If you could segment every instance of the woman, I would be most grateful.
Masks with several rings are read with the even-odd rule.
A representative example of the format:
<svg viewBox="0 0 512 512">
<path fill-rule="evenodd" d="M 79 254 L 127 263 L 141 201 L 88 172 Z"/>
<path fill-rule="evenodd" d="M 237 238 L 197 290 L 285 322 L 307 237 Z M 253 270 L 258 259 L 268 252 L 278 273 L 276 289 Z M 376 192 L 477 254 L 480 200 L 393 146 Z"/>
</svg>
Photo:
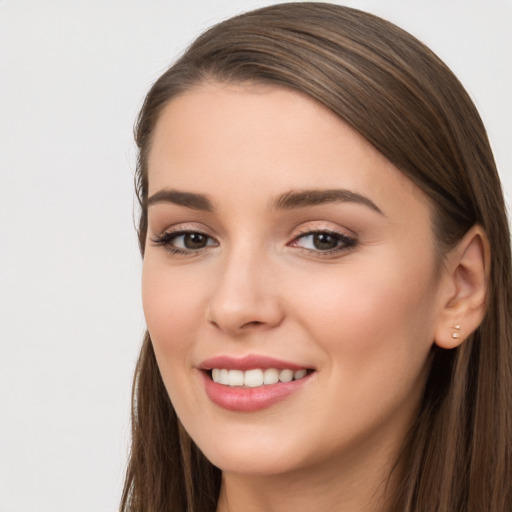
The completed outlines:
<svg viewBox="0 0 512 512">
<path fill-rule="evenodd" d="M 511 511 L 511 341 L 509 313 L 512 287 L 509 235 L 499 181 L 483 124 L 462 86 L 441 61 L 413 37 L 389 23 L 360 11 L 328 4 L 300 3 L 272 6 L 225 21 L 205 32 L 151 88 L 141 111 L 135 136 L 140 150 L 137 185 L 141 208 L 139 238 L 143 259 L 143 303 L 148 327 L 135 377 L 133 408 L 133 444 L 122 503 L 123 511 L 343 510 L 366 511 Z"/>
</svg>

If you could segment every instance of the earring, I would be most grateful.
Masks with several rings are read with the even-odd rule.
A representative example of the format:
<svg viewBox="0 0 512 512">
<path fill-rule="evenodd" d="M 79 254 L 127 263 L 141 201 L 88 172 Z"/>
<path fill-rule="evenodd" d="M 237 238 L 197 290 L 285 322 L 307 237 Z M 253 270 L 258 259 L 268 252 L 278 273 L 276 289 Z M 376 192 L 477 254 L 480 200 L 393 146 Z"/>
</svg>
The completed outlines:
<svg viewBox="0 0 512 512">
<path fill-rule="evenodd" d="M 460 336 L 460 329 L 461 329 L 460 325 L 456 325 L 452 328 L 456 331 L 454 332 L 451 335 L 453 339 L 458 339 Z"/>
</svg>

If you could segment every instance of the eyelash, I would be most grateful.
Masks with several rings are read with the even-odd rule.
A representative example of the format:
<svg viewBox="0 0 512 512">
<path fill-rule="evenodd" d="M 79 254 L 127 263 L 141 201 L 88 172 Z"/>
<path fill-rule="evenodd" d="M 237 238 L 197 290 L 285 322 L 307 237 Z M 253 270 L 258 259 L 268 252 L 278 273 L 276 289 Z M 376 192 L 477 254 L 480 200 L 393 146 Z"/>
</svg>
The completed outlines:
<svg viewBox="0 0 512 512">
<path fill-rule="evenodd" d="M 300 234 L 287 244 L 288 246 L 295 247 L 302 252 L 319 257 L 328 257 L 353 248 L 357 245 L 357 239 L 335 231 L 323 229 L 316 229 L 318 230 L 299 231 Z M 210 247 L 214 247 L 218 245 L 217 241 L 202 231 L 188 229 L 173 231 L 166 231 L 153 237 L 152 241 L 155 246 L 160 246 L 172 254 L 177 255 L 196 256 L 202 253 Z M 325 250 L 300 247 L 297 242 L 308 237 L 313 237 L 319 235 L 327 235 L 334 238 L 338 242 L 335 248 Z M 181 236 L 187 235 L 199 235 L 207 238 L 207 244 L 203 247 L 196 249 L 185 249 L 173 246 L 172 242 Z M 212 239 L 216 243 L 208 244 Z"/>
<path fill-rule="evenodd" d="M 152 241 L 155 246 L 160 246 L 172 254 L 192 256 L 200 254 L 208 248 L 214 246 L 208 244 L 209 241 L 214 239 L 202 231 L 189 229 L 183 229 L 185 230 L 170 231 L 166 231 L 160 234 L 155 235 Z M 185 236 L 188 235 L 200 235 L 207 238 L 207 245 L 205 247 L 196 249 L 185 249 L 173 246 L 172 242 L 181 236 Z"/>
<path fill-rule="evenodd" d="M 290 243 L 288 245 L 297 247 L 302 251 L 308 254 L 312 254 L 318 257 L 329 257 L 354 248 L 357 244 L 357 239 L 355 238 L 339 232 L 325 229 L 315 229 L 317 230 L 299 231 L 301 233 Z M 335 248 L 325 250 L 313 249 L 297 246 L 295 245 L 297 241 L 309 237 L 313 237 L 318 235 L 327 235 L 334 238 L 337 243 Z"/>
</svg>

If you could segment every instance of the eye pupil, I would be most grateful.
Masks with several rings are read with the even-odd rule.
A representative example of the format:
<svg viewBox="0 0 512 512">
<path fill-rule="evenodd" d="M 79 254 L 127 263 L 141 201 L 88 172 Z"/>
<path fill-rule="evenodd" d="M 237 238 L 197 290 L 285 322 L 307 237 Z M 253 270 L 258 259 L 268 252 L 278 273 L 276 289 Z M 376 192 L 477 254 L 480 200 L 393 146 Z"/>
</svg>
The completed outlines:
<svg viewBox="0 0 512 512">
<path fill-rule="evenodd" d="M 321 250 L 326 250 L 335 249 L 338 244 L 338 239 L 334 236 L 330 234 L 326 233 L 316 233 L 313 237 L 313 243 L 316 249 Z"/>
<path fill-rule="evenodd" d="M 200 233 L 188 233 L 184 235 L 183 244 L 188 249 L 199 249 L 204 248 L 207 244 L 207 237 Z"/>
</svg>

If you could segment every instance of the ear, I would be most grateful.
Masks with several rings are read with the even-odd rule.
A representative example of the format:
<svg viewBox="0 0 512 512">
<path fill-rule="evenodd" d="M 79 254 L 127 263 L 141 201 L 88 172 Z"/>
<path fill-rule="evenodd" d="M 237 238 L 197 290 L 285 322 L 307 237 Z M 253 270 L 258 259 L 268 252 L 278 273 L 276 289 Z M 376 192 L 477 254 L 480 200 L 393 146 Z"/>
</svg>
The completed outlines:
<svg viewBox="0 0 512 512">
<path fill-rule="evenodd" d="M 443 272 L 446 286 L 443 288 L 446 292 L 443 298 L 441 317 L 436 329 L 435 342 L 440 348 L 451 349 L 461 344 L 480 324 L 485 314 L 490 265 L 490 250 L 487 235 L 481 226 L 475 224 L 466 234 L 453 250 L 447 256 Z"/>
</svg>

